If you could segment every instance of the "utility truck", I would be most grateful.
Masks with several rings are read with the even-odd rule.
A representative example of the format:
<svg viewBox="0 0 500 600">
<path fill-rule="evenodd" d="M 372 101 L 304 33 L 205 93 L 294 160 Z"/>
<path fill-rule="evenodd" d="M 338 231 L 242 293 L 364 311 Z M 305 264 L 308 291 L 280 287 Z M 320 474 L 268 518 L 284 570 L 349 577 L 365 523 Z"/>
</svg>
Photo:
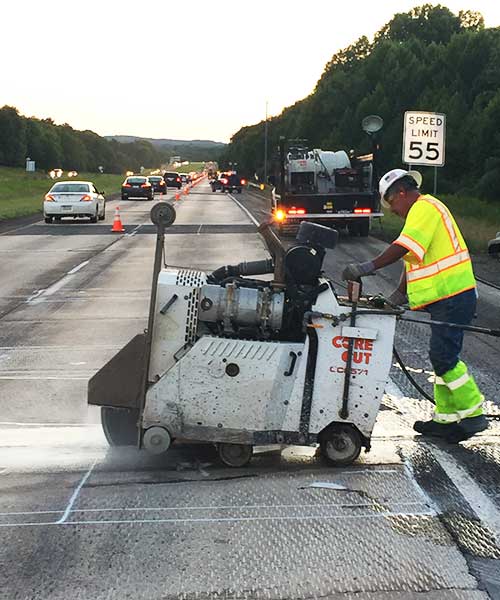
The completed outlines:
<svg viewBox="0 0 500 600">
<path fill-rule="evenodd" d="M 363 130 L 372 138 L 372 153 L 356 156 L 353 152 L 324 150 L 310 147 L 306 140 L 280 140 L 280 171 L 277 189 L 273 191 L 273 215 L 280 231 L 296 230 L 302 220 L 338 228 L 346 228 L 351 235 L 368 236 L 372 217 L 383 217 L 380 207 L 380 199 L 378 191 L 378 146 L 375 135 L 381 128 L 383 123 L 381 118 L 374 114 L 362 120 Z"/>
</svg>

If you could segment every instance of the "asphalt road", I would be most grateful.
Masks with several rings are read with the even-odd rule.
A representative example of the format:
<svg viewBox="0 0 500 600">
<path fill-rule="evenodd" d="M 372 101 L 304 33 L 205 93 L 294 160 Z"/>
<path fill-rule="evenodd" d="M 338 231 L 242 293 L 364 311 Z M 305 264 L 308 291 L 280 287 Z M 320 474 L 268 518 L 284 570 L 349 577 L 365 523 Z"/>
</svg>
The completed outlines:
<svg viewBox="0 0 500 600">
<path fill-rule="evenodd" d="M 115 202 L 109 202 L 105 223 L 32 224 L 0 234 L 0 565 L 0 599 L 123 599 L 285 598 L 474 600 L 500 597 L 500 457 L 498 424 L 460 447 L 439 446 L 413 437 L 412 421 L 430 414 L 430 405 L 419 398 L 394 366 L 374 434 L 372 451 L 348 469 L 328 469 L 309 448 L 259 449 L 250 466 L 242 469 L 221 468 L 211 447 L 179 445 L 159 459 L 131 449 L 109 449 L 101 431 L 98 411 L 86 406 L 87 379 L 146 325 L 155 232 L 149 221 L 150 201 L 120 202 L 125 234 L 110 233 Z M 266 248 L 252 225 L 266 218 L 266 206 L 254 196 L 212 194 L 204 183 L 175 205 L 179 216 L 166 238 L 166 263 L 209 270 L 230 263 L 267 257 Z M 469 335 L 465 356 L 491 404 L 490 411 L 497 410 L 500 349 L 497 342 Z M 396 339 L 400 352 L 419 381 L 429 387 L 430 370 L 426 360 L 426 326 L 400 323 Z M 339 283 L 344 263 L 370 257 L 384 246 L 378 240 L 342 237 L 340 245 L 325 260 L 326 273 Z M 500 295 L 482 288 L 477 324 L 491 324 L 498 320 Z M 390 292 L 399 273 L 397 266 L 366 282 L 367 292 Z"/>
</svg>

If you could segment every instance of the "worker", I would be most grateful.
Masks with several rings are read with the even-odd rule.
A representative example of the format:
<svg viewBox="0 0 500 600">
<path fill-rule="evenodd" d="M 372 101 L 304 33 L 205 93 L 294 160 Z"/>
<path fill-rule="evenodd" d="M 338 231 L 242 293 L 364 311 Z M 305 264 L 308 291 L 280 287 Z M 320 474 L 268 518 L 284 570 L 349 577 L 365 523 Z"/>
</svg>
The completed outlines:
<svg viewBox="0 0 500 600">
<path fill-rule="evenodd" d="M 475 279 L 468 250 L 460 230 L 446 205 L 436 198 L 420 192 L 422 178 L 419 172 L 393 168 L 381 178 L 379 188 L 382 205 L 406 221 L 398 238 L 372 261 L 349 264 L 343 271 L 343 279 L 355 281 L 403 258 L 405 267 L 398 288 L 387 298 L 394 306 L 409 303 L 411 310 L 423 309 L 429 312 L 432 320 L 469 326 L 475 313 L 477 296 Z M 414 430 L 425 436 L 439 437 L 451 443 L 458 443 L 487 428 L 487 420 L 483 413 L 483 396 L 460 356 L 463 342 L 463 330 L 432 324 L 429 355 L 435 373 L 434 388 L 435 412 L 431 421 L 415 421 Z"/>
</svg>

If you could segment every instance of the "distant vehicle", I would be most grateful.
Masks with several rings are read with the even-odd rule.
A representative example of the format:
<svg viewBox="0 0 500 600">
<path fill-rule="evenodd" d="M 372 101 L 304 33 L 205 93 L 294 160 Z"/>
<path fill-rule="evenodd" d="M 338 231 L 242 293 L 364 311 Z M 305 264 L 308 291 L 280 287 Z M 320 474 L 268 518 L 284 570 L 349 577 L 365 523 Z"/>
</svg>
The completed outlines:
<svg viewBox="0 0 500 600">
<path fill-rule="evenodd" d="M 180 175 L 178 172 L 165 172 L 163 176 L 165 181 L 166 181 L 167 187 L 174 187 L 180 189 L 182 185 L 182 183 Z"/>
<path fill-rule="evenodd" d="M 187 173 L 180 173 L 181 183 L 186 184 L 188 184 L 192 181 Z"/>
<path fill-rule="evenodd" d="M 163 177 L 161 176 L 148 176 L 148 179 L 152 186 L 154 192 L 165 193 L 167 192 L 167 186 L 165 181 Z"/>
<path fill-rule="evenodd" d="M 105 220 L 105 203 L 104 192 L 99 192 L 93 183 L 88 181 L 63 181 L 54 184 L 44 198 L 43 207 L 43 211 L 45 223 L 52 223 L 53 220 L 60 221 L 62 217 L 83 218 L 90 218 L 90 223 L 95 223 L 99 220 Z"/>
<path fill-rule="evenodd" d="M 125 200 L 129 198 L 145 198 L 152 201 L 154 197 L 154 191 L 152 185 L 148 180 L 148 177 L 144 176 L 131 176 L 126 178 L 121 187 L 121 199 Z"/>
<path fill-rule="evenodd" d="M 500 231 L 496 233 L 496 237 L 488 242 L 488 253 L 498 257 L 500 258 Z"/>
<path fill-rule="evenodd" d="M 221 173 L 218 178 L 213 180 L 210 182 L 212 190 L 212 192 L 216 192 L 217 190 L 221 190 L 223 192 L 232 192 L 236 191 L 238 193 L 242 193 L 242 187 L 247 183 L 245 179 L 235 173 Z"/>
</svg>

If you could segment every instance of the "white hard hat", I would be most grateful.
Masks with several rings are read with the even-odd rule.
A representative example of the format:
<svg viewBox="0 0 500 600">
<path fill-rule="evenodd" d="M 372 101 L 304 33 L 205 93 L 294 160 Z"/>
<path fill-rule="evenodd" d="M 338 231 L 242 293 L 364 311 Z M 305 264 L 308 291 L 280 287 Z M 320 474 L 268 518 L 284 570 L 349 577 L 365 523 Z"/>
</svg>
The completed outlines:
<svg viewBox="0 0 500 600">
<path fill-rule="evenodd" d="M 386 208 L 389 208 L 390 204 L 386 201 L 385 196 L 389 188 L 397 181 L 407 176 L 413 177 L 418 187 L 420 187 L 422 180 L 422 175 L 417 171 L 408 171 L 401 169 L 393 169 L 388 172 L 380 179 L 379 186 L 379 191 L 382 205 Z"/>
</svg>

